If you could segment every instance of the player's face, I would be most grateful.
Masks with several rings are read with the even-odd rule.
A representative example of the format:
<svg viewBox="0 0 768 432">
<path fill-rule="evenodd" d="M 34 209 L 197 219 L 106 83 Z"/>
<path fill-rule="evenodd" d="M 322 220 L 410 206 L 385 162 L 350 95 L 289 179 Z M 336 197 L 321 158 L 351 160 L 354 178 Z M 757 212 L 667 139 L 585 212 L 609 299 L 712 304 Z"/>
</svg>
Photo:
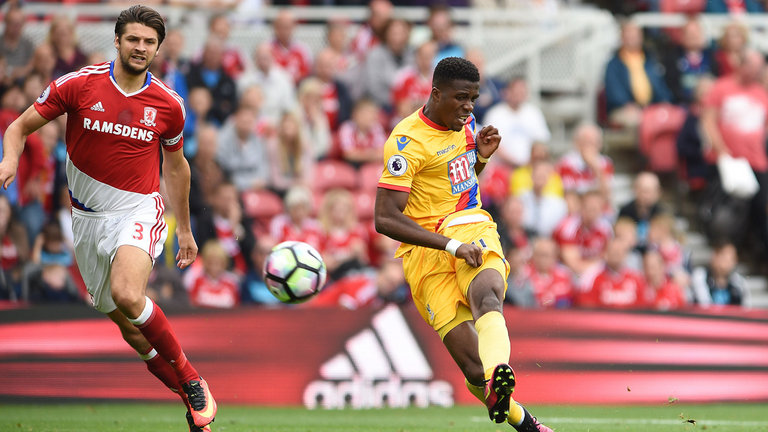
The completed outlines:
<svg viewBox="0 0 768 432">
<path fill-rule="evenodd" d="M 443 125 L 454 131 L 461 131 L 467 120 L 473 110 L 475 102 L 479 96 L 479 83 L 465 80 L 455 80 L 449 85 L 440 90 L 440 96 L 436 107 L 437 115 Z"/>
<path fill-rule="evenodd" d="M 115 37 L 115 46 L 118 51 L 119 59 L 124 70 L 129 73 L 138 74 L 144 73 L 149 67 L 156 55 L 159 47 L 159 39 L 155 29 L 139 23 L 130 23 L 125 26 L 125 31 L 119 38 Z"/>
</svg>

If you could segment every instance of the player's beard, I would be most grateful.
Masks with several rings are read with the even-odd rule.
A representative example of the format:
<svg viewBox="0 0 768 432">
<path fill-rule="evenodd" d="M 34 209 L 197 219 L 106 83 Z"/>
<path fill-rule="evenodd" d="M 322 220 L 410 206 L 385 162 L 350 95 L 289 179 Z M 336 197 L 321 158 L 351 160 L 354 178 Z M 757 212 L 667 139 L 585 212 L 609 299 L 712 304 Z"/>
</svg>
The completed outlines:
<svg viewBox="0 0 768 432">
<path fill-rule="evenodd" d="M 151 64 L 154 57 L 150 58 L 146 56 L 147 60 L 146 64 L 143 68 L 139 68 L 132 64 L 130 60 L 133 53 L 129 53 L 125 55 L 120 55 L 120 61 L 123 69 L 128 73 L 135 75 L 140 75 L 147 71 Z"/>
</svg>

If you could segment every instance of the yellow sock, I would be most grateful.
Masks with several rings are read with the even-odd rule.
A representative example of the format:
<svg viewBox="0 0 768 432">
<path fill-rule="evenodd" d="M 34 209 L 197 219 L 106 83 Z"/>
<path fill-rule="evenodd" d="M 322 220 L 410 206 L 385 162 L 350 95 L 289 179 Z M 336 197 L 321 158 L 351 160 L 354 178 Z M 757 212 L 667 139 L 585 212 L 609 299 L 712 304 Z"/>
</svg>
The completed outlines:
<svg viewBox="0 0 768 432">
<path fill-rule="evenodd" d="M 508 423 L 513 426 L 518 426 L 522 423 L 524 415 L 524 411 L 521 405 L 516 402 L 510 396 L 510 410 L 508 418 Z"/>
<path fill-rule="evenodd" d="M 473 384 L 471 384 L 465 377 L 465 382 L 466 386 L 471 394 L 475 396 L 480 402 L 484 403 L 485 401 L 485 397 L 484 393 L 485 391 L 485 387 L 483 386 L 477 386 Z"/>
<path fill-rule="evenodd" d="M 485 374 L 485 379 L 490 379 L 494 369 L 499 364 L 509 362 L 511 347 L 507 328 L 503 315 L 497 311 L 492 311 L 483 315 L 475 321 L 475 327 L 478 334 L 478 349 L 480 358 Z"/>
</svg>

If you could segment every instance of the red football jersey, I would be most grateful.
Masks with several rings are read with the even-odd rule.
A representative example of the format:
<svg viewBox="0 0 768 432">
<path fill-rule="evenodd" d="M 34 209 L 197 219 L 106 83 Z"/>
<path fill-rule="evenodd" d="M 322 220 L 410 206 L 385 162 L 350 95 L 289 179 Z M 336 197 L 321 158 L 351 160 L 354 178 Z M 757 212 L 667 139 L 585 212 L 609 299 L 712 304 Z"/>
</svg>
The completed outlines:
<svg viewBox="0 0 768 432">
<path fill-rule="evenodd" d="M 177 151 L 182 147 L 185 112 L 182 98 L 158 79 L 148 72 L 144 86 L 138 91 L 127 94 L 116 83 L 113 73 L 113 61 L 86 67 L 63 76 L 52 82 L 33 105 L 44 118 L 51 120 L 67 112 L 66 143 L 68 157 L 66 170 L 73 206 L 81 210 L 98 211 L 112 211 L 132 208 L 146 195 L 159 191 L 160 150 Z"/>
<path fill-rule="evenodd" d="M 537 303 L 540 307 L 549 308 L 557 308 L 570 307 L 573 303 L 574 292 L 570 274 L 568 270 L 560 266 L 556 266 L 548 273 L 539 273 L 530 262 L 525 269 L 525 273 L 532 286 L 534 295 Z"/>
<path fill-rule="evenodd" d="M 561 177 L 564 189 L 568 191 L 574 190 L 578 193 L 582 193 L 592 189 L 598 189 L 599 185 L 597 180 L 597 176 L 586 164 L 579 153 L 574 150 L 565 154 L 560 160 L 556 168 L 558 173 Z M 604 176 L 610 179 L 614 176 L 614 167 L 611 159 L 605 156 L 600 156 L 600 162 Z"/>
<path fill-rule="evenodd" d="M 311 53 L 307 46 L 302 43 L 294 41 L 288 48 L 284 46 L 275 40 L 271 44 L 271 51 L 274 59 L 277 64 L 291 75 L 296 84 L 304 77 L 308 75 L 312 69 L 312 58 Z"/>
<path fill-rule="evenodd" d="M 410 66 L 402 69 L 396 74 L 392 90 L 392 102 L 395 106 L 404 101 L 415 101 L 419 104 L 428 99 L 431 93 L 432 87 L 432 81 L 431 76 L 428 77 L 422 76 L 416 68 Z"/>
<path fill-rule="evenodd" d="M 627 268 L 623 269 L 618 273 L 606 268 L 596 277 L 591 290 L 582 294 L 579 300 L 580 305 L 585 306 L 592 306 L 616 308 L 630 308 L 647 306 L 649 302 L 646 297 L 646 288 L 644 279 L 636 272 Z"/>
<path fill-rule="evenodd" d="M 611 224 L 602 218 L 591 227 L 587 227 L 582 224 L 581 218 L 577 215 L 573 215 L 565 218 L 558 226 L 553 233 L 553 237 L 559 246 L 570 245 L 578 245 L 582 258 L 587 259 L 600 257 L 608 241 L 613 236 Z"/>
</svg>

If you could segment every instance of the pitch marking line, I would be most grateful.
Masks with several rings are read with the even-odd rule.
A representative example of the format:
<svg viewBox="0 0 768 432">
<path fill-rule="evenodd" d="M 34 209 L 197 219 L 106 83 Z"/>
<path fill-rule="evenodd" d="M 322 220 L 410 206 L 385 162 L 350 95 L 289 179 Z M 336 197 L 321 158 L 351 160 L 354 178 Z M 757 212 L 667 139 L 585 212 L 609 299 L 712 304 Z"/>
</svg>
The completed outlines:
<svg viewBox="0 0 768 432">
<path fill-rule="evenodd" d="M 551 423 L 556 424 L 560 423 L 573 424 L 605 424 L 624 423 L 642 425 L 675 425 L 684 424 L 686 420 L 680 419 L 651 419 L 629 418 L 599 418 L 577 417 L 539 417 L 543 423 Z M 747 421 L 723 420 L 695 419 L 698 424 L 717 426 L 741 426 L 745 427 L 756 426 L 768 426 L 768 421 Z M 473 416 L 471 421 L 484 423 L 488 421 L 487 417 L 483 417 Z"/>
</svg>

